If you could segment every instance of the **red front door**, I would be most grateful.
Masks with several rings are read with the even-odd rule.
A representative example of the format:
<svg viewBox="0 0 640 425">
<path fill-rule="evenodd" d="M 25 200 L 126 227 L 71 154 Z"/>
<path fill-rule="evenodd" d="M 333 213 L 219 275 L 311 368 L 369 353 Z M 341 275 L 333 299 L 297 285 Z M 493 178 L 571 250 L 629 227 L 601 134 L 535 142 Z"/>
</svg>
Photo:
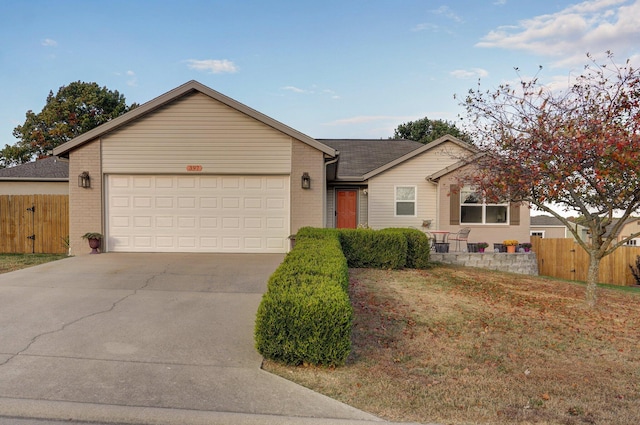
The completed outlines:
<svg viewBox="0 0 640 425">
<path fill-rule="evenodd" d="M 357 228 L 357 190 L 337 190 L 336 224 L 336 228 Z"/>
</svg>

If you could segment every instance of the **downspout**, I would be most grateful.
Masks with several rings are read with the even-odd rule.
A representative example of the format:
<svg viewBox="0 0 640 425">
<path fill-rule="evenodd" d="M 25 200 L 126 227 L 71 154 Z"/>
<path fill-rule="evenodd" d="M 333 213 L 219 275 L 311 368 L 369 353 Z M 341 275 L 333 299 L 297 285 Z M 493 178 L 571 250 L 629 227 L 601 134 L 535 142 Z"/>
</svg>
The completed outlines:
<svg viewBox="0 0 640 425">
<path fill-rule="evenodd" d="M 436 186 L 436 221 L 434 224 L 434 229 L 440 229 L 439 223 L 440 219 L 440 207 L 439 209 L 440 203 L 439 182 L 435 180 L 430 177 L 426 177 L 425 180 L 430 183 Z"/>
<path fill-rule="evenodd" d="M 324 174 L 325 172 L 324 181 L 323 204 L 324 208 L 322 213 L 323 221 L 323 227 L 327 228 L 327 221 L 328 215 L 327 217 L 328 210 L 327 212 L 328 203 L 327 205 L 328 180 L 329 176 L 327 170 L 330 165 L 336 164 L 334 180 L 337 175 L 337 169 L 338 165 L 337 165 L 339 158 L 339 151 L 336 151 L 336 156 L 332 158 L 325 158 L 325 163 Z M 334 225 L 335 228 L 335 222 Z"/>
</svg>

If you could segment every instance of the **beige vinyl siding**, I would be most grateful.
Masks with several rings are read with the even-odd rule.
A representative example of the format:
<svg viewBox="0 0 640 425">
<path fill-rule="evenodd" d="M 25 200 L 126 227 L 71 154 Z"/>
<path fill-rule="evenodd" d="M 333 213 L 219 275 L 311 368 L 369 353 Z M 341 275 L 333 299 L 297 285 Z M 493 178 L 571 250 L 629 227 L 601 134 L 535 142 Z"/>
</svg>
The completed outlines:
<svg viewBox="0 0 640 425">
<path fill-rule="evenodd" d="M 428 151 L 374 177 L 369 180 L 368 197 L 368 226 L 377 229 L 392 227 L 414 227 L 421 228 L 423 220 L 430 219 L 435 222 L 437 215 L 437 186 L 426 181 L 426 177 L 458 162 L 463 152 L 462 148 L 453 143 L 448 142 L 433 150 Z M 413 186 L 417 187 L 416 200 L 416 217 L 395 216 L 395 190 L 396 186 Z"/>
<path fill-rule="evenodd" d="M 196 93 L 182 97 L 118 130 L 103 136 L 102 153 L 103 173 L 165 173 L 174 174 L 187 172 L 187 166 L 194 165 L 202 166 L 201 174 L 289 174 L 291 169 L 291 137 L 201 93 Z"/>
</svg>

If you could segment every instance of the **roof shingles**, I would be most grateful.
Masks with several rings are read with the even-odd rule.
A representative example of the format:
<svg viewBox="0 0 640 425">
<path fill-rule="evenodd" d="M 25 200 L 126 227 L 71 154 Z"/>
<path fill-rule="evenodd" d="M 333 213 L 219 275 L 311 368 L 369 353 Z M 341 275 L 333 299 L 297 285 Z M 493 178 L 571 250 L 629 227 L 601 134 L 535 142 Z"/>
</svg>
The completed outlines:
<svg viewBox="0 0 640 425">
<path fill-rule="evenodd" d="M 422 143 L 408 140 L 382 139 L 317 139 L 318 141 L 339 151 L 338 179 L 342 179 L 352 177 L 360 177 L 413 151 L 424 146 Z"/>
<path fill-rule="evenodd" d="M 68 179 L 69 175 L 69 166 L 68 161 L 64 161 L 52 156 L 35 161 L 8 168 L 0 169 L 0 179 L 19 179 L 23 178 L 32 179 Z"/>
</svg>

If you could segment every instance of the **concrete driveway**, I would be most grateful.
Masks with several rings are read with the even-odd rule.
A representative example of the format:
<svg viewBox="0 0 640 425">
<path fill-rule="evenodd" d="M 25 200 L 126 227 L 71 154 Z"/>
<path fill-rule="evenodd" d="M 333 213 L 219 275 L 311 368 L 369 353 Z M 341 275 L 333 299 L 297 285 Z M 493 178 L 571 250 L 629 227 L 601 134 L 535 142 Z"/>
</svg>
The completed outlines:
<svg viewBox="0 0 640 425">
<path fill-rule="evenodd" d="M 111 253 L 70 258 L 11 273 L 0 275 L 0 417 L 31 418 L 141 424 L 289 423 L 302 423 L 303 418 L 323 418 L 335 419 L 332 423 L 375 421 L 379 419 L 262 371 L 261 358 L 254 348 L 253 337 L 254 318 L 268 277 L 282 260 L 283 255 L 183 254 L 119 254 Z"/>
</svg>

